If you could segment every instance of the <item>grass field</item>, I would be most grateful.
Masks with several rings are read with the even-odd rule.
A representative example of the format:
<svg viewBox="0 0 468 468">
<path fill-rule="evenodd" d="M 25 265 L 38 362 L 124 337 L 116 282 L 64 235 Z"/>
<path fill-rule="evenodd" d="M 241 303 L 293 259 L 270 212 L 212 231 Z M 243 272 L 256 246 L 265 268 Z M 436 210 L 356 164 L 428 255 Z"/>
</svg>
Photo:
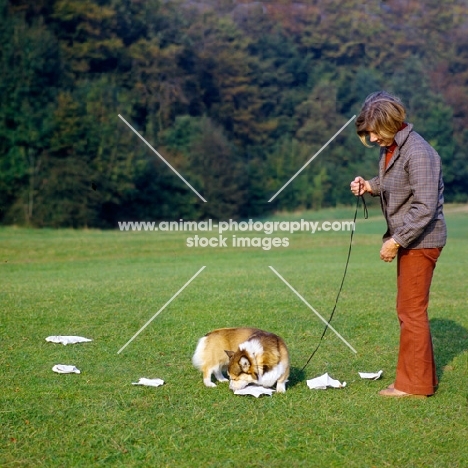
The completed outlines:
<svg viewBox="0 0 468 468">
<path fill-rule="evenodd" d="M 432 289 L 430 313 L 440 386 L 436 395 L 425 400 L 386 400 L 376 393 L 393 381 L 398 347 L 398 327 L 394 309 L 395 263 L 385 265 L 378 256 L 384 221 L 374 210 L 368 220 L 358 219 L 348 274 L 332 325 L 359 352 L 355 355 L 329 330 L 312 362 L 301 371 L 324 329 L 321 321 L 268 267 L 273 266 L 318 312 L 329 318 L 342 277 L 349 241 L 349 232 L 279 233 L 275 235 L 289 238 L 289 247 L 263 248 L 187 248 L 189 233 L 51 230 L 0 228 L 0 372 L 2 387 L 0 398 L 0 467 L 89 467 L 93 466 L 158 467 L 341 467 L 460 467 L 468 464 L 468 335 L 467 296 L 468 257 L 468 215 L 466 210 L 447 207 L 449 241 L 437 265 Z M 214 389 L 204 387 L 200 373 L 192 367 L 191 357 L 199 337 L 215 327 L 253 325 L 282 335 L 291 351 L 292 371 L 286 393 L 265 397 L 235 396 L 224 383 Z M 310 390 L 305 381 L 326 372 L 348 385 L 344 389 Z M 353 209 L 343 209 L 292 215 L 320 220 L 352 219 Z M 94 339 L 89 343 L 64 346 L 45 342 L 48 335 L 78 335 Z M 203 266 L 207 267 L 118 355 L 118 351 Z M 165 386 L 154 388 L 131 385 L 141 377 L 164 379 Z M 74 364 L 82 374 L 58 375 L 51 370 L 55 364 Z M 381 369 L 385 372 L 379 381 L 360 380 L 358 371 L 373 372 Z"/>
</svg>

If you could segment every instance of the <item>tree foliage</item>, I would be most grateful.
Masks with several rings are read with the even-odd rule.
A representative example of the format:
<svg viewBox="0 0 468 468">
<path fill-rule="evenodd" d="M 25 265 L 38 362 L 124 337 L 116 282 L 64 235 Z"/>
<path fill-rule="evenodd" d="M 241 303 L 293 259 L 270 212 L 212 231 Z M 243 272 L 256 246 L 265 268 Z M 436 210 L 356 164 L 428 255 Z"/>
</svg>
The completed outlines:
<svg viewBox="0 0 468 468">
<path fill-rule="evenodd" d="M 266 202 L 358 111 L 363 100 L 370 92 L 383 88 L 400 95 L 408 109 L 408 120 L 440 153 L 443 163 L 447 201 L 468 201 L 468 163 L 464 149 L 468 144 L 468 7 L 463 0 L 366 2 L 327 0 L 300 3 L 280 0 L 274 2 L 159 0 L 0 0 L 0 123 L 0 222 L 39 226 L 112 227 L 120 220 L 208 218 L 263 216 L 274 210 L 316 209 L 354 202 L 348 190 L 349 180 L 359 173 L 370 178 L 376 171 L 377 150 L 364 149 L 350 124 L 272 203 Z M 208 200 L 206 204 L 118 118 L 120 113 L 148 142 Z"/>
</svg>

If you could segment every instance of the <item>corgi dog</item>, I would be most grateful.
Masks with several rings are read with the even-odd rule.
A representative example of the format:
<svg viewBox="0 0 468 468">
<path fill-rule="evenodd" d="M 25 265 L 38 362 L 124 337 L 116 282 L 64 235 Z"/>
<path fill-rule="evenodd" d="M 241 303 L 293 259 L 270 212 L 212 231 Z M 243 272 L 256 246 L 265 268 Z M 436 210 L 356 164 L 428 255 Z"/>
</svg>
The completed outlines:
<svg viewBox="0 0 468 468">
<path fill-rule="evenodd" d="M 212 373 L 219 382 L 230 381 L 229 388 L 234 391 L 240 390 L 250 384 L 255 384 L 266 387 L 272 387 L 276 382 L 276 391 L 282 393 L 286 391 L 286 383 L 289 376 L 290 366 L 288 349 L 283 339 L 276 335 L 256 328 L 240 327 L 242 328 L 224 328 L 213 330 L 199 340 L 192 361 L 193 365 L 203 372 L 203 383 L 208 387 L 217 387 L 211 379 Z M 222 373 L 227 369 L 228 379 Z"/>
</svg>

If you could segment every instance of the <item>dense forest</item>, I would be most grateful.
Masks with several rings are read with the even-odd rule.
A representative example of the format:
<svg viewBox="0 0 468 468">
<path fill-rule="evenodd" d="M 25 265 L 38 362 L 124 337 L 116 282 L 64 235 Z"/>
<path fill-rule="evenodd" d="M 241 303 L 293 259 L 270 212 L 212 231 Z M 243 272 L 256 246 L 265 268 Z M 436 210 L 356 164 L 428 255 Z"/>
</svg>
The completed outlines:
<svg viewBox="0 0 468 468">
<path fill-rule="evenodd" d="M 203 2 L 166 0 L 0 0 L 0 223 L 58 227 L 115 227 L 119 220 L 223 219 L 262 216 L 277 210 L 312 209 L 354 203 L 348 184 L 355 176 L 373 177 L 377 168 L 378 150 L 362 146 L 351 123 L 271 204 L 269 198 L 358 111 L 365 96 L 382 88 L 400 95 L 408 110 L 408 120 L 437 149 L 443 160 L 446 202 L 468 201 L 468 9 L 467 0 L 396 0 L 380 1 L 330 0 L 254 2 L 235 0 L 207 0 Z M 124 117 L 205 199 L 204 203 L 118 116 Z"/>
</svg>

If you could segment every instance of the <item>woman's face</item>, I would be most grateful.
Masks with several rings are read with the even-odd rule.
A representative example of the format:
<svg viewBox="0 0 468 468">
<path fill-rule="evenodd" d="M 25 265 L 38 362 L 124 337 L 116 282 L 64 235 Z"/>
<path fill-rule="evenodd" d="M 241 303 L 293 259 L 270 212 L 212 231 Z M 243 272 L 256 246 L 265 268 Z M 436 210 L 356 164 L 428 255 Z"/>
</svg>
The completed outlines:
<svg viewBox="0 0 468 468">
<path fill-rule="evenodd" d="M 369 141 L 372 143 L 376 143 L 380 146 L 383 147 L 388 146 L 392 143 L 389 143 L 376 133 L 372 131 L 368 131 Z"/>
</svg>

